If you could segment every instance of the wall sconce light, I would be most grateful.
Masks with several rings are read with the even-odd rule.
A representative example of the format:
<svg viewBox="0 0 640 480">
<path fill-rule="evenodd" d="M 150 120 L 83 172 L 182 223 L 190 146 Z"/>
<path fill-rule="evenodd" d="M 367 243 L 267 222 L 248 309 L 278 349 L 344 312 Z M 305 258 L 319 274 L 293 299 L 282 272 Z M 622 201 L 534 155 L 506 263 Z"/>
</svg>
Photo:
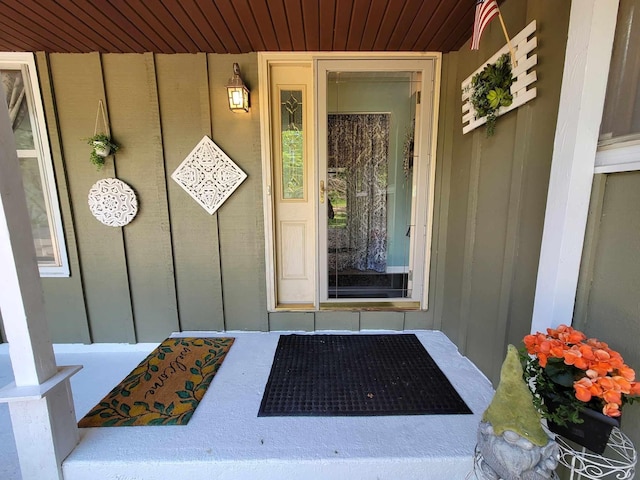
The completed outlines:
<svg viewBox="0 0 640 480">
<path fill-rule="evenodd" d="M 227 88 L 229 107 L 231 111 L 236 112 L 242 111 L 247 112 L 249 111 L 249 91 L 243 82 L 240 76 L 240 71 L 238 63 L 233 63 L 233 77 L 229 81 L 226 87 Z"/>
</svg>

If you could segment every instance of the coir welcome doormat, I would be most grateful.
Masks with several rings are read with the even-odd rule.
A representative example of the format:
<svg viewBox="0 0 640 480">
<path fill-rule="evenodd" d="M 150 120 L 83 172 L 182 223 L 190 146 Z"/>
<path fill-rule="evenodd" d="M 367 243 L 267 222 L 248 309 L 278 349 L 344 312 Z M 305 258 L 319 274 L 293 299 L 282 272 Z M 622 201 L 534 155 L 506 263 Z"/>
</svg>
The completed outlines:
<svg viewBox="0 0 640 480">
<path fill-rule="evenodd" d="M 138 426 L 145 425 L 183 425 L 188 423 L 233 343 L 234 338 L 170 338 L 165 340 L 118 385 L 106 396 L 78 423 L 79 427 Z"/>
<path fill-rule="evenodd" d="M 364 416 L 387 415 L 455 414 L 471 414 L 471 411 L 414 334 L 376 335 L 284 335 L 280 337 L 271 371 L 259 411 L 258 416 Z"/>
</svg>

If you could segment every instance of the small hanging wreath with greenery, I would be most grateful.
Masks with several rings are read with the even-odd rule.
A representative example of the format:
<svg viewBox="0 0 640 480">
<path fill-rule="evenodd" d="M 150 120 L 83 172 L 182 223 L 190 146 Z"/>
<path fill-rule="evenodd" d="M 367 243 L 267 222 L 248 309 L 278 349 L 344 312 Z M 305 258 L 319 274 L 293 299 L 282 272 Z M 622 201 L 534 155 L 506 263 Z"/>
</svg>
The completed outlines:
<svg viewBox="0 0 640 480">
<path fill-rule="evenodd" d="M 473 76 L 471 83 L 471 95 L 470 100 L 475 110 L 476 118 L 487 117 L 487 136 L 492 136 L 495 131 L 495 126 L 498 109 L 503 106 L 508 106 L 512 104 L 513 98 L 510 90 L 513 80 L 510 56 L 509 54 L 504 54 L 493 64 L 487 64 L 485 68 L 480 72 Z"/>
</svg>

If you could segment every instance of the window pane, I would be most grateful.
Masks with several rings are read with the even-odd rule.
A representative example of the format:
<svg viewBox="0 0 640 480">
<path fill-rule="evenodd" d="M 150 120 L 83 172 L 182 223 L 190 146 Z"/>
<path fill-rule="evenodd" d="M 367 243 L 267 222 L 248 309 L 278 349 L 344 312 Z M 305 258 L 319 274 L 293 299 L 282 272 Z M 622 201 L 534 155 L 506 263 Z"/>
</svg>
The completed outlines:
<svg viewBox="0 0 640 480">
<path fill-rule="evenodd" d="M 621 141 L 637 137 L 640 132 L 640 0 L 620 0 L 617 25 L 614 43 L 602 124 L 600 134 L 600 142 L 613 143 L 612 138 Z"/>
<path fill-rule="evenodd" d="M 19 54 L 3 56 L 0 52 L 0 101 L 5 101 L 8 107 L 9 117 L 15 137 L 17 152 L 34 241 L 35 252 L 41 276 L 68 276 L 69 272 L 64 244 L 60 214 L 47 136 L 41 137 L 38 132 L 46 132 L 43 109 L 32 54 Z"/>
<path fill-rule="evenodd" d="M 283 199 L 304 199 L 304 151 L 302 90 L 282 90 L 281 95 L 282 171 Z"/>
<path fill-rule="evenodd" d="M 56 265 L 51 232 L 44 194 L 41 181 L 38 160 L 37 158 L 20 158 L 20 164 L 26 197 L 27 205 L 30 217 L 37 259 L 40 265 Z"/>
<path fill-rule="evenodd" d="M 0 73 L 8 107 L 10 119 L 13 127 L 17 149 L 21 149 L 30 150 L 35 148 L 30 117 L 27 102 L 24 79 L 20 70 L 1 70 Z"/>
</svg>

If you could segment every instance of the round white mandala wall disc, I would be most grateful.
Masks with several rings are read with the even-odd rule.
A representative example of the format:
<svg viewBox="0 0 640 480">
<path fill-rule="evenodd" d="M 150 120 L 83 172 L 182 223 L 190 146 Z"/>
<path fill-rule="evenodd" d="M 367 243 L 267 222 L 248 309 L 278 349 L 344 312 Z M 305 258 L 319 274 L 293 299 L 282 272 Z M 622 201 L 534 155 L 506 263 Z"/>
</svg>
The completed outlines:
<svg viewBox="0 0 640 480">
<path fill-rule="evenodd" d="M 89 208 L 96 219 L 107 226 L 118 227 L 124 226 L 131 222 L 137 213 L 138 207 L 137 199 L 134 191 L 129 185 L 116 178 L 99 179 L 90 189 L 88 197 Z"/>
</svg>

